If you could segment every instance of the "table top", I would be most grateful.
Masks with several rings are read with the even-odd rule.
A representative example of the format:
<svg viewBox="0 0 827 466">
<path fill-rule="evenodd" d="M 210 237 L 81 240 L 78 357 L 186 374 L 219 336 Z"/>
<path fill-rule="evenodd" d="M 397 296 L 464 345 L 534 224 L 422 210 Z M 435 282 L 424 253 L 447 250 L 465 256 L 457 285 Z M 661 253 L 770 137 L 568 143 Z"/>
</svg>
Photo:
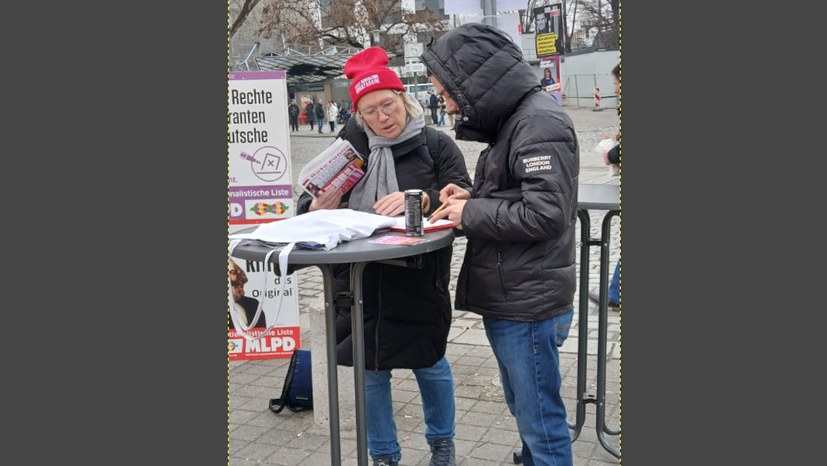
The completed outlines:
<svg viewBox="0 0 827 466">
<path fill-rule="evenodd" d="M 580 184 L 578 190 L 578 209 L 583 210 L 620 210 L 620 200 L 619 185 L 615 184 Z"/>
<path fill-rule="evenodd" d="M 451 244 L 455 236 L 452 229 L 426 233 L 422 238 L 428 240 L 410 245 L 400 245 L 378 244 L 370 241 L 386 235 L 405 236 L 404 233 L 389 231 L 378 232 L 368 238 L 342 243 L 330 250 L 311 250 L 296 248 L 289 254 L 289 264 L 294 265 L 307 265 L 369 262 L 409 257 L 439 250 Z M 578 210 L 620 210 L 619 184 L 580 184 L 578 191 Z M 233 250 L 233 256 L 248 260 L 262 260 L 274 247 L 258 243 L 242 244 Z M 277 264 L 278 256 L 274 254 L 270 259 Z"/>
<path fill-rule="evenodd" d="M 383 236 L 397 236 L 406 237 L 405 233 L 386 231 L 377 232 L 368 238 L 345 242 L 330 250 L 312 250 L 295 248 L 290 252 L 288 261 L 291 265 L 308 265 L 370 262 L 408 257 L 431 252 L 448 246 L 454 241 L 454 233 L 452 229 L 448 229 L 427 233 L 422 237 L 425 241 L 409 245 L 376 244 L 371 241 Z M 272 246 L 256 243 L 246 244 L 242 243 L 235 248 L 232 255 L 238 258 L 249 260 L 263 260 L 268 252 L 272 250 Z M 274 253 L 271 257 L 271 262 L 278 263 L 278 255 Z M 280 245 L 275 247 L 280 250 Z"/>
</svg>

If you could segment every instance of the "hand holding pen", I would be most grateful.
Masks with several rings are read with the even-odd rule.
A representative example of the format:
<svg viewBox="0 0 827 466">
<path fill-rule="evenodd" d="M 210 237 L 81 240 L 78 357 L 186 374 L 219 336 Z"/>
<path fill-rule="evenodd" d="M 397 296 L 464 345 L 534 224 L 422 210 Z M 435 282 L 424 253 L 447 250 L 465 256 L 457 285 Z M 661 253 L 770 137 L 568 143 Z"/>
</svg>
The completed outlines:
<svg viewBox="0 0 827 466">
<path fill-rule="evenodd" d="M 442 204 L 433 212 L 431 214 L 427 219 L 428 222 L 432 222 L 431 221 L 436 215 L 444 210 L 449 204 L 447 202 Z"/>
<path fill-rule="evenodd" d="M 462 211 L 466 202 L 471 197 L 469 191 L 454 184 L 449 184 L 441 190 L 439 198 L 442 204 L 439 208 L 432 213 L 428 220 L 430 222 L 444 218 L 451 220 L 455 228 L 462 230 L 461 220 L 462 216 Z"/>
</svg>

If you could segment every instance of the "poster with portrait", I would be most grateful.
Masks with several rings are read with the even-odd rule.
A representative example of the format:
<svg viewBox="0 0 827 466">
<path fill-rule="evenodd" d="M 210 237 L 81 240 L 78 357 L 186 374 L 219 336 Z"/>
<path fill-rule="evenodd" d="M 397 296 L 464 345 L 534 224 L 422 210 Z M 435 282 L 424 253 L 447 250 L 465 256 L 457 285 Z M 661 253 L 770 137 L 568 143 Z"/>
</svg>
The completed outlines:
<svg viewBox="0 0 827 466">
<path fill-rule="evenodd" d="M 230 73 L 228 101 L 228 199 L 229 233 L 255 228 L 259 224 L 281 220 L 294 216 L 294 196 L 291 170 L 286 73 L 282 70 L 269 71 L 246 71 Z M 259 261 L 229 258 L 228 265 L 230 299 L 228 303 L 240 323 L 258 328 L 251 332 L 256 338 L 246 338 L 236 331 L 233 320 L 228 318 L 228 351 L 230 360 L 289 358 L 294 349 L 301 346 L 300 336 L 297 279 L 295 273 L 283 278 L 274 273 L 279 267 Z M 263 309 L 258 319 L 254 319 L 260 305 Z M 271 330 L 262 335 L 269 323 L 274 325 Z"/>
<path fill-rule="evenodd" d="M 556 56 L 547 57 L 540 59 L 539 65 L 541 72 L 540 83 L 543 89 L 551 94 L 562 106 L 562 92 L 560 64 L 560 55 L 554 55 Z"/>
<path fill-rule="evenodd" d="M 565 54 L 565 25 L 563 19 L 562 3 L 557 3 L 536 8 L 533 11 L 535 19 L 535 44 L 537 56 L 539 58 Z"/>
</svg>

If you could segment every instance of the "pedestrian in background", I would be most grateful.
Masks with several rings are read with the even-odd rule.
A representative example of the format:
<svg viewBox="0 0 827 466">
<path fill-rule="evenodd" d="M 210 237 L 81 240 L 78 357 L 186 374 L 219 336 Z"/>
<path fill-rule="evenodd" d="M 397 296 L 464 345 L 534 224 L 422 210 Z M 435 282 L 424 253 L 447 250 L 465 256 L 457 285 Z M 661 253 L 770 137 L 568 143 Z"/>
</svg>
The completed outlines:
<svg viewBox="0 0 827 466">
<path fill-rule="evenodd" d="M 610 310 L 616 311 L 620 311 L 621 307 L 620 285 L 621 267 L 621 261 L 618 260 L 611 279 L 608 290 L 608 306 Z M 617 170 L 612 172 L 619 174 L 621 159 L 621 152 L 620 133 L 615 138 L 618 142 L 610 149 L 600 151 L 603 157 L 604 163 Z M 621 112 L 620 101 L 621 90 L 620 81 L 620 63 L 612 69 L 612 71 L 615 93 L 618 97 L 618 116 Z M 589 298 L 596 303 L 599 303 L 600 293 L 596 290 L 589 290 Z"/>
<path fill-rule="evenodd" d="M 445 96 L 448 111 L 460 113 L 455 126 L 456 139 L 489 143 L 480 155 L 472 190 L 450 184 L 440 191 L 440 201 L 450 204 L 431 219 L 449 218 L 467 239 L 466 252 L 456 286 L 455 308 L 480 314 L 499 369 L 506 402 L 516 421 L 522 443 L 522 463 L 528 466 L 537 465 L 572 466 L 572 451 L 565 406 L 560 394 L 561 380 L 558 349 L 568 336 L 573 316 L 573 299 L 576 285 L 575 262 L 579 149 L 572 120 L 555 99 L 539 88 L 534 72 L 510 37 L 492 26 L 471 22 L 450 30 L 425 50 L 421 59 L 438 94 Z"/>
<path fill-rule="evenodd" d="M 298 131 L 298 120 L 300 112 L 301 111 L 297 105 L 295 100 L 291 100 L 291 101 L 288 107 L 288 112 L 291 129 L 293 131 Z"/>
<path fill-rule="evenodd" d="M 433 90 L 429 90 L 430 97 L 429 98 L 429 106 L 431 117 L 432 124 L 437 125 L 438 121 L 437 111 L 438 105 L 438 99 Z"/>
<path fill-rule="evenodd" d="M 332 99 L 329 103 L 327 110 L 328 117 L 328 121 L 330 126 L 331 133 L 335 132 L 336 122 L 339 116 L 339 109 L 336 103 Z"/>
<path fill-rule="evenodd" d="M 340 109 L 339 117 L 342 124 L 346 124 L 350 117 L 351 116 L 349 103 L 345 100 L 343 100 Z"/>
<path fill-rule="evenodd" d="M 315 102 L 314 108 L 314 114 L 316 118 L 316 123 L 319 135 L 323 133 L 323 129 L 325 125 L 325 111 L 322 100 L 320 99 Z"/>
<path fill-rule="evenodd" d="M 306 119 L 310 126 L 310 131 L 312 132 L 314 127 L 315 117 L 315 98 L 306 104 L 305 109 L 305 115 Z"/>
</svg>

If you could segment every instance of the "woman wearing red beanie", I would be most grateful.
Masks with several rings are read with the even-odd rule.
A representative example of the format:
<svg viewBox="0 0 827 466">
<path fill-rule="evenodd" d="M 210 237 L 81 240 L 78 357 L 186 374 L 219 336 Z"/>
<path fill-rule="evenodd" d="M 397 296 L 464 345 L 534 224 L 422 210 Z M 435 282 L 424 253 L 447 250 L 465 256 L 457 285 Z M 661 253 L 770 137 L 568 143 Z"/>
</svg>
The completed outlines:
<svg viewBox="0 0 827 466">
<path fill-rule="evenodd" d="M 452 314 L 449 288 L 452 247 L 447 247 L 424 255 L 424 266 L 420 269 L 381 264 L 369 264 L 363 273 L 366 405 L 368 448 L 375 465 L 396 465 L 402 457 L 394 419 L 390 384 L 392 368 L 412 369 L 420 390 L 426 426 L 425 437 L 432 451 L 431 465 L 455 465 L 454 439 L 454 388 L 451 370 L 445 355 Z M 326 192 L 315 198 L 304 192 L 297 203 L 299 214 L 320 209 L 348 208 L 383 215 L 400 215 L 404 210 L 404 190 L 421 189 L 425 191 L 423 212 L 426 216 L 439 206 L 439 190 L 451 183 L 471 187 L 470 178 L 461 152 L 452 139 L 443 133 L 426 126 L 422 106 L 406 94 L 402 82 L 393 70 L 387 68 L 388 56 L 382 48 L 371 47 L 352 56 L 344 66 L 345 73 L 351 81 L 350 92 L 355 114 L 338 134 L 367 158 L 367 173 L 354 188 L 343 195 L 337 190 Z M 336 305 L 337 364 L 352 366 L 352 351 L 350 306 Z M 346 264 L 334 268 L 334 292 L 348 291 L 349 268 Z M 438 156 L 430 153 L 428 140 L 438 147 Z"/>
</svg>

